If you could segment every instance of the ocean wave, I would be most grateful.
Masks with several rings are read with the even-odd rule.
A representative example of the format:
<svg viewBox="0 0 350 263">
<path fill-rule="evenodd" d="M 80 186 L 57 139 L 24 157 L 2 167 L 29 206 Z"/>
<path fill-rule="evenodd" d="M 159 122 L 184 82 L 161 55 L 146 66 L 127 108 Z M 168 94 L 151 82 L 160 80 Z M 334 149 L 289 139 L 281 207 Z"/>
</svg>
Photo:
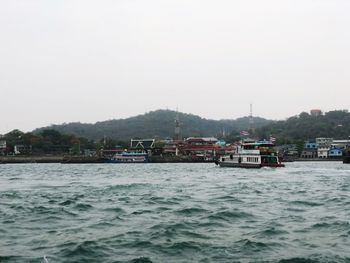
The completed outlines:
<svg viewBox="0 0 350 263">
<path fill-rule="evenodd" d="M 312 225 L 311 228 L 312 229 L 317 229 L 334 230 L 350 230 L 350 223 L 346 221 L 337 221 L 333 222 L 320 222 Z"/>
<path fill-rule="evenodd" d="M 145 209 L 141 209 L 133 212 L 131 213 L 134 215 L 138 215 L 147 214 L 151 214 L 155 212 L 153 210 Z"/>
<path fill-rule="evenodd" d="M 288 203 L 295 205 L 306 206 L 310 206 L 312 207 L 317 206 L 321 206 L 325 204 L 323 203 L 313 201 L 301 200 L 293 200 L 295 201 L 291 201 Z"/>
<path fill-rule="evenodd" d="M 250 219 L 254 217 L 254 215 L 243 211 L 232 211 L 226 210 L 228 211 L 222 211 L 214 213 L 208 216 L 208 219 L 213 220 L 221 220 L 230 222 L 234 220 L 241 219 Z"/>
<path fill-rule="evenodd" d="M 278 263 L 319 263 L 320 261 L 308 258 L 296 257 L 291 257 L 293 258 L 283 259 L 279 260 Z"/>
<path fill-rule="evenodd" d="M 167 246 L 163 246 L 167 249 L 177 251 L 177 253 L 182 253 L 186 251 L 186 250 L 199 251 L 203 248 L 206 247 L 201 244 L 202 243 L 191 241 L 182 241 L 178 242 L 175 242 Z"/>
<path fill-rule="evenodd" d="M 13 255 L 8 256 L 4 256 L 0 255 L 0 262 L 3 263 L 15 263 L 28 262 L 28 258 L 27 258 L 20 256 L 11 256 Z"/>
<path fill-rule="evenodd" d="M 230 203 L 244 203 L 244 201 L 236 197 L 229 195 L 226 195 L 222 196 L 214 198 L 215 201 L 222 201 Z"/>
<path fill-rule="evenodd" d="M 312 254 L 307 256 L 293 257 L 281 259 L 277 262 L 280 263 L 346 263 L 350 262 L 350 257 L 337 255 L 331 252 L 323 254 Z"/>
<path fill-rule="evenodd" d="M 118 190 L 128 190 L 142 188 L 142 189 L 146 188 L 149 184 L 143 183 L 131 183 L 127 184 L 127 183 L 125 184 L 117 184 L 109 186 L 104 189 L 104 191 L 108 192 Z"/>
<path fill-rule="evenodd" d="M 67 199 L 69 200 L 66 200 L 62 202 L 59 203 L 59 205 L 66 206 L 70 205 L 76 202 L 74 201 L 76 200 Z"/>
<path fill-rule="evenodd" d="M 280 229 L 273 227 L 271 227 L 258 232 L 258 233 L 253 236 L 258 237 L 265 238 L 267 237 L 283 235 L 288 235 L 289 233 L 288 231 Z"/>
<path fill-rule="evenodd" d="M 125 214 L 126 212 L 123 208 L 119 207 L 107 207 L 109 208 L 105 208 L 104 210 L 110 212 L 114 212 L 118 214 Z"/>
<path fill-rule="evenodd" d="M 86 211 L 92 209 L 93 207 L 92 205 L 85 203 L 79 203 L 75 205 L 74 208 L 80 211 Z"/>
<path fill-rule="evenodd" d="M 67 262 L 95 262 L 97 259 L 106 257 L 110 256 L 108 249 L 102 242 L 90 240 L 86 240 L 78 243 L 71 242 L 63 245 L 65 247 L 60 250 L 58 254 L 58 255 L 67 259 Z"/>
<path fill-rule="evenodd" d="M 271 243 L 270 245 L 266 243 L 258 241 L 256 241 L 248 239 L 243 239 L 236 242 L 235 243 L 235 244 L 240 246 L 240 250 L 241 250 L 245 253 L 255 253 L 270 249 Z"/>
<path fill-rule="evenodd" d="M 203 214 L 209 213 L 209 211 L 205 209 L 198 207 L 186 207 L 188 208 L 183 208 L 175 211 L 175 213 L 186 216 L 191 216 Z"/>
<path fill-rule="evenodd" d="M 146 257 L 138 257 L 140 258 L 136 258 L 129 261 L 127 262 L 134 263 L 153 263 L 153 262 L 150 258 Z"/>
<path fill-rule="evenodd" d="M 188 231 L 190 230 L 185 230 L 180 232 L 181 234 L 182 235 L 189 238 L 199 239 L 210 240 L 212 237 L 206 234 L 202 234 L 197 232 L 194 231 L 196 230 Z"/>
</svg>

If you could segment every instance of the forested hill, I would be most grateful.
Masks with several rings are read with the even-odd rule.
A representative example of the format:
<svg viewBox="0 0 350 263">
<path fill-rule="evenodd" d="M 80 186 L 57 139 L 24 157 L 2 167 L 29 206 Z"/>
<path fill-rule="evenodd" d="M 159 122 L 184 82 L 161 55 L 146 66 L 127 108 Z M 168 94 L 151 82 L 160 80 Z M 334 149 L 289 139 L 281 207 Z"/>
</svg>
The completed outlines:
<svg viewBox="0 0 350 263">
<path fill-rule="evenodd" d="M 93 124 L 71 123 L 41 128 L 34 131 L 36 133 L 48 128 L 53 129 L 66 134 L 72 134 L 90 139 L 97 140 L 106 137 L 117 140 L 126 141 L 132 138 L 165 138 L 174 136 L 174 131 L 176 112 L 169 110 L 157 110 L 144 114 L 129 118 L 104 121 Z M 179 118 L 181 125 L 181 134 L 183 137 L 196 136 L 221 136 L 224 130 L 226 134 L 231 133 L 237 134 L 239 131 L 248 129 L 249 123 L 249 117 L 244 117 L 234 120 L 211 120 L 202 118 L 191 114 L 179 113 Z M 260 127 L 272 122 L 262 118 L 254 117 L 255 127 Z"/>
<path fill-rule="evenodd" d="M 284 121 L 280 121 L 272 122 L 264 127 L 260 127 L 257 131 L 258 135 L 263 138 L 268 138 L 268 136 L 272 135 L 277 138 L 279 144 L 311 139 L 318 137 L 330 137 L 336 139 L 347 139 L 350 134 L 350 113 L 345 110 L 338 110 L 336 111 L 331 111 L 319 116 L 313 116 L 305 112 L 302 113 L 297 116 L 291 117 Z"/>
</svg>

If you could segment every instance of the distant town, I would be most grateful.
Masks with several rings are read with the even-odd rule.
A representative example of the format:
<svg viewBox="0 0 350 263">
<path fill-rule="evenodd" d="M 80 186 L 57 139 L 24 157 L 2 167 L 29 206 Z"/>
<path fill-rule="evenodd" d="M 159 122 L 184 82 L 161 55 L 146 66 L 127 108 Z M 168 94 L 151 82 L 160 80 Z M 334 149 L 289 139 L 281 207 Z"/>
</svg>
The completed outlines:
<svg viewBox="0 0 350 263">
<path fill-rule="evenodd" d="M 31 160 L 44 162 L 70 160 L 78 162 L 104 160 L 112 157 L 116 154 L 126 153 L 140 153 L 147 154 L 153 162 L 179 162 L 183 161 L 200 162 L 207 162 L 214 161 L 220 156 L 235 152 L 236 148 L 245 140 L 252 140 L 269 141 L 276 145 L 276 149 L 280 158 L 285 161 L 306 160 L 341 160 L 347 153 L 350 143 L 350 136 L 342 138 L 324 137 L 309 138 L 302 140 L 298 139 L 294 142 L 290 139 L 270 133 L 262 138 L 261 133 L 267 129 L 265 125 L 259 130 L 255 127 L 254 120 L 251 112 L 245 129 L 235 133 L 230 133 L 228 137 L 223 134 L 216 136 L 182 136 L 182 126 L 180 115 L 176 114 L 173 120 L 173 134 L 165 138 L 132 138 L 128 141 L 116 140 L 105 136 L 98 140 L 94 140 L 72 134 L 67 134 L 48 128 L 35 132 L 26 133 L 16 130 L 0 136 L 0 149 L 1 163 L 16 157 L 27 157 Z M 304 118 L 317 118 L 323 115 L 322 111 L 313 109 L 309 114 L 301 113 L 297 119 L 304 121 Z M 342 124 L 337 124 L 340 131 L 345 125 L 350 126 L 349 122 Z M 346 110 L 341 113 L 347 117 L 346 122 L 350 120 L 349 114 Z"/>
</svg>

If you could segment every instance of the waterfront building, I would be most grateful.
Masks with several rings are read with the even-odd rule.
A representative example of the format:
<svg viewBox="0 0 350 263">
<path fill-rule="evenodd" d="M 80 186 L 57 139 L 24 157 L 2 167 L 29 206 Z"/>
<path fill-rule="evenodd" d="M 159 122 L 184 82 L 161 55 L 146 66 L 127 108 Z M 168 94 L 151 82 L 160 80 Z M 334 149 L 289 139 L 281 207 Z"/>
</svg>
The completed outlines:
<svg viewBox="0 0 350 263">
<path fill-rule="evenodd" d="M 7 143 L 6 140 L 0 140 L 0 155 L 4 155 L 6 152 L 7 147 Z"/>
<path fill-rule="evenodd" d="M 346 149 L 344 148 L 348 147 L 346 146 L 350 144 L 350 140 L 348 139 L 344 139 L 340 140 L 333 140 L 333 141 L 331 145 L 332 148 Z"/>
<path fill-rule="evenodd" d="M 97 154 L 96 150 L 90 149 L 84 149 L 83 154 L 84 156 L 89 157 L 97 156 Z"/>
<path fill-rule="evenodd" d="M 320 146 L 317 150 L 317 154 L 318 158 L 328 158 L 328 153 L 330 149 L 331 148 L 327 147 Z"/>
<path fill-rule="evenodd" d="M 300 157 L 303 158 L 317 158 L 317 148 L 304 148 L 302 152 Z"/>
<path fill-rule="evenodd" d="M 333 142 L 333 138 L 332 138 L 318 137 L 320 138 L 316 138 L 316 142 L 319 146 L 330 147 Z"/>
<path fill-rule="evenodd" d="M 312 142 L 307 142 L 306 144 L 305 142 L 304 148 L 307 149 L 317 149 L 319 146 L 319 144 Z"/>
<path fill-rule="evenodd" d="M 221 147 L 218 143 L 217 145 L 218 139 L 212 137 L 190 137 L 185 140 L 183 145 L 179 146 L 181 147 L 180 150 L 184 155 L 189 155 L 196 159 L 211 160 L 213 160 L 218 152 L 222 150 L 222 145 Z"/>
<path fill-rule="evenodd" d="M 289 145 L 285 145 L 277 146 L 276 149 L 280 157 L 284 158 L 285 159 L 292 159 L 298 157 L 299 157 L 299 155 L 297 147 L 295 144 L 287 144 Z"/>
<path fill-rule="evenodd" d="M 29 151 L 28 147 L 27 147 L 24 145 L 14 145 L 14 154 L 16 155 L 29 153 Z"/>
<path fill-rule="evenodd" d="M 133 150 L 141 150 L 145 151 L 150 150 L 154 148 L 155 148 L 155 139 L 131 139 L 130 148 Z"/>
<path fill-rule="evenodd" d="M 178 155 L 178 145 L 181 144 L 181 141 L 175 141 L 171 139 L 167 139 L 161 142 L 164 143 L 163 149 L 162 150 L 162 154 L 169 155 L 173 155 L 171 156 Z"/>
<path fill-rule="evenodd" d="M 317 117 L 322 115 L 322 111 L 319 109 L 314 109 L 310 110 L 310 115 L 314 117 Z"/>
<path fill-rule="evenodd" d="M 331 159 L 338 158 L 342 158 L 343 154 L 343 150 L 339 148 L 333 148 L 329 150 L 328 154 L 329 158 L 333 158 Z"/>
</svg>

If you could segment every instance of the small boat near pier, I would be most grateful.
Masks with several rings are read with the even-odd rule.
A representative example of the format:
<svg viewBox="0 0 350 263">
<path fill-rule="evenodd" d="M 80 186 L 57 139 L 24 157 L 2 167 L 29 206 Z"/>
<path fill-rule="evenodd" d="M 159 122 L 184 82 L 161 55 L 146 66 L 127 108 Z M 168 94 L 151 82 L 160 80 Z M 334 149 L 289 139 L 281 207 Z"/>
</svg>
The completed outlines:
<svg viewBox="0 0 350 263">
<path fill-rule="evenodd" d="M 227 167 L 250 168 L 275 167 L 284 167 L 285 165 L 281 163 L 277 154 L 273 147 L 275 147 L 273 143 L 269 141 L 246 141 L 239 145 L 238 145 L 235 152 L 231 154 L 220 157 L 215 163 L 221 167 Z"/>
<path fill-rule="evenodd" d="M 104 162 L 109 163 L 145 163 L 149 162 L 148 154 L 146 153 L 127 152 L 121 152 L 123 153 L 118 153 L 114 155 L 109 159 L 108 159 Z"/>
</svg>

